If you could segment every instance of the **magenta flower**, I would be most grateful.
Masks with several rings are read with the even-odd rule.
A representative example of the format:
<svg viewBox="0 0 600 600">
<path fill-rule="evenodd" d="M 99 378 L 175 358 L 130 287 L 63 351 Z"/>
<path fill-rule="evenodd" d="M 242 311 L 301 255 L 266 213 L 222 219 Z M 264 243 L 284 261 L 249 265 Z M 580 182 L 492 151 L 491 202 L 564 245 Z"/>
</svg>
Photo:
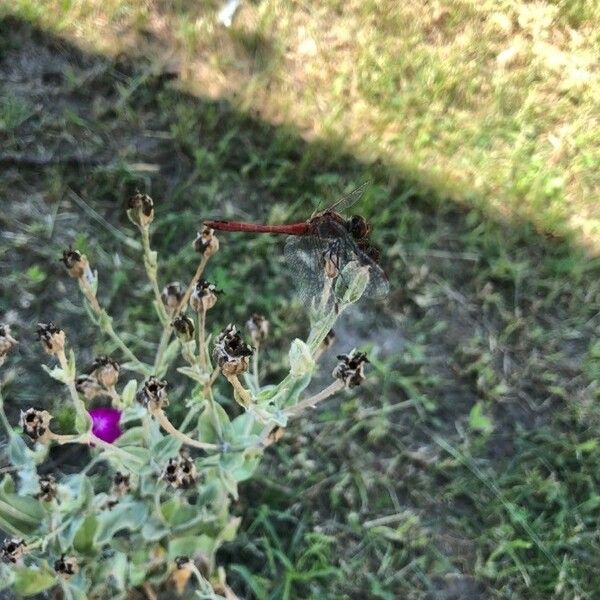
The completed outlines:
<svg viewBox="0 0 600 600">
<path fill-rule="evenodd" d="M 122 432 L 120 425 L 121 411 L 117 409 L 108 407 L 92 408 L 89 412 L 92 422 L 92 433 L 98 438 L 108 443 L 112 443 L 121 436 Z"/>
</svg>

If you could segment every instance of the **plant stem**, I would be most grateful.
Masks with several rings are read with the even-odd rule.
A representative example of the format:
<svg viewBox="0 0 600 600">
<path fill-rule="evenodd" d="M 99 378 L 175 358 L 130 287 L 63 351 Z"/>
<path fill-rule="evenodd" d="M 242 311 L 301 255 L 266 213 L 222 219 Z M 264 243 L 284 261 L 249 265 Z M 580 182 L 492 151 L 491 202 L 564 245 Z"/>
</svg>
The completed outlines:
<svg viewBox="0 0 600 600">
<path fill-rule="evenodd" d="M 313 396 L 299 402 L 294 406 L 287 408 L 282 412 L 287 416 L 296 416 L 308 408 L 313 408 L 320 402 L 326 399 L 339 391 L 345 387 L 345 385 L 343 381 L 337 379 L 323 390 Z"/>
<path fill-rule="evenodd" d="M 163 355 L 169 343 L 172 331 L 171 323 L 167 322 L 164 327 L 162 332 L 161 337 L 155 358 L 154 365 L 154 371 L 156 372 L 159 366 L 162 361 Z"/>
<path fill-rule="evenodd" d="M 259 355 L 260 345 L 258 342 L 255 347 L 253 359 L 252 364 L 253 375 L 256 391 L 257 393 L 260 389 L 259 378 Z"/>
<path fill-rule="evenodd" d="M 178 430 L 169 420 L 165 413 L 160 409 L 156 409 L 150 413 L 156 418 L 163 429 L 183 442 L 181 443 L 205 450 L 217 450 L 219 445 L 203 442 L 201 442 L 194 439 Z"/>
<path fill-rule="evenodd" d="M 252 396 L 243 386 L 236 375 L 226 375 L 226 377 L 231 384 L 234 389 L 236 399 L 239 398 L 240 404 L 246 409 L 250 407 L 254 404 Z"/>
<path fill-rule="evenodd" d="M 156 263 L 151 254 L 149 231 L 149 226 L 141 226 L 140 229 L 142 235 L 142 239 L 144 255 L 144 263 L 147 275 L 152 287 L 155 298 L 155 308 L 161 323 L 168 323 L 169 319 L 162 301 L 161 294 L 159 289 L 157 280 Z"/>
<path fill-rule="evenodd" d="M 84 403 L 80 398 L 75 386 L 75 378 L 74 374 L 70 374 L 66 382 L 74 407 L 78 415 L 89 423 L 90 421 L 90 417 Z M 69 374 L 69 365 L 64 350 L 60 350 L 57 354 L 58 361 L 65 374 Z"/>
<path fill-rule="evenodd" d="M 2 393 L 1 386 L 0 389 L 0 421 L 6 430 L 8 437 L 15 435 L 13 430 L 8 419 L 4 410 L 4 399 Z"/>
<path fill-rule="evenodd" d="M 175 317 L 184 309 L 187 304 L 192 293 L 193 289 L 200 278 L 208 261 L 208 257 L 203 255 L 201 260 L 193 277 L 182 299 L 178 306 L 174 312 L 173 317 Z"/>
<path fill-rule="evenodd" d="M 203 309 L 198 313 L 197 320 L 198 351 L 198 357 L 199 365 L 202 371 L 206 371 L 205 332 L 206 311 Z"/>
<path fill-rule="evenodd" d="M 135 370 L 145 375 L 149 374 L 148 370 L 138 358 L 133 353 L 114 330 L 112 326 L 112 320 L 106 311 L 100 305 L 88 281 L 83 277 L 79 279 L 80 289 L 90 305 L 91 308 L 98 318 L 97 324 L 102 331 L 110 337 L 123 353 L 135 366 Z"/>
</svg>

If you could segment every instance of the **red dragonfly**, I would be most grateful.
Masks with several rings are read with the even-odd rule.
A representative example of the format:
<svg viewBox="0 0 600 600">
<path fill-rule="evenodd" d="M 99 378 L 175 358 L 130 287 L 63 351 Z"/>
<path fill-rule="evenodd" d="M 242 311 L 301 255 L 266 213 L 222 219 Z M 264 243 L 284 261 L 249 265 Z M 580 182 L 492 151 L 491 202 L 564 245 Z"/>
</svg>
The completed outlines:
<svg viewBox="0 0 600 600">
<path fill-rule="evenodd" d="M 301 294 L 307 298 L 315 298 L 323 288 L 325 275 L 324 266 L 326 257 L 334 260 L 340 279 L 345 266 L 353 261 L 359 265 L 369 267 L 369 282 L 363 296 L 377 298 L 385 296 L 389 289 L 388 278 L 379 264 L 380 253 L 371 243 L 369 239 L 371 227 L 364 217 L 355 214 L 346 219 L 341 213 L 349 208 L 362 197 L 368 184 L 363 184 L 346 196 L 340 199 L 327 209 L 315 212 L 307 221 L 288 224 L 271 225 L 221 220 L 208 220 L 203 223 L 214 230 L 253 233 L 288 234 L 285 247 L 286 260 L 299 280 Z M 343 293 L 344 286 L 333 288 Z"/>
</svg>

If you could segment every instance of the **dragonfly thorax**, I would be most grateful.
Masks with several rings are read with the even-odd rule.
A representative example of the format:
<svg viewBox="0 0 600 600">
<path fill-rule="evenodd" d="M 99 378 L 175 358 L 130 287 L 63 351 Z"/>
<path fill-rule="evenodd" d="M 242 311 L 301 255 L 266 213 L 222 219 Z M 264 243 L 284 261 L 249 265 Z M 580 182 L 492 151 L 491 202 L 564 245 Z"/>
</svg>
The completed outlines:
<svg viewBox="0 0 600 600">
<path fill-rule="evenodd" d="M 347 227 L 349 232 L 355 240 L 361 240 L 365 238 L 369 235 L 370 231 L 370 227 L 368 223 L 365 218 L 359 215 L 353 215 L 347 222 Z"/>
</svg>

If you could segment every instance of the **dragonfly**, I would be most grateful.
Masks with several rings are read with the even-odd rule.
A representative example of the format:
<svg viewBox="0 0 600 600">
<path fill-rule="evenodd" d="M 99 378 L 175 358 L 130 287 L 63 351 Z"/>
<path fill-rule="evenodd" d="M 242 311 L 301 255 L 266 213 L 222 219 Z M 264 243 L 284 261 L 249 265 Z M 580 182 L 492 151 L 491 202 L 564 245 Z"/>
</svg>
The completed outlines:
<svg viewBox="0 0 600 600">
<path fill-rule="evenodd" d="M 368 268 L 369 280 L 363 296 L 373 299 L 385 297 L 389 290 L 389 281 L 380 264 L 380 252 L 370 241 L 371 226 L 363 216 L 353 215 L 347 217 L 342 215 L 362 197 L 368 184 L 365 183 L 337 201 L 325 210 L 316 210 L 307 221 L 284 224 L 269 225 L 225 220 L 208 220 L 203 223 L 212 229 L 221 231 L 263 234 L 286 234 L 285 255 L 286 261 L 299 285 L 299 294 L 306 299 L 313 299 L 321 292 L 326 281 L 326 262 L 331 261 L 338 278 L 343 279 L 344 269 L 349 263 Z M 343 295 L 344 285 L 334 287 L 332 291 L 339 296 Z"/>
</svg>

